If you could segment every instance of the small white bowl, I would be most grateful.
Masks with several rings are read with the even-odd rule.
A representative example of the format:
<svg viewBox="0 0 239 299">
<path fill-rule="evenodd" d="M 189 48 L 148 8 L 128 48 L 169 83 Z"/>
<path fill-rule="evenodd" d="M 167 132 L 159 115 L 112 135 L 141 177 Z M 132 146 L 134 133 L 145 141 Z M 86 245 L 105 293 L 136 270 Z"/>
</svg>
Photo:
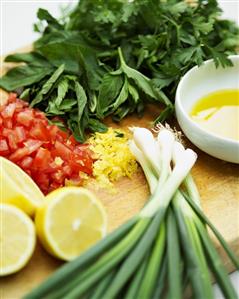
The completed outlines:
<svg viewBox="0 0 239 299">
<path fill-rule="evenodd" d="M 239 55 L 233 55 L 229 57 L 233 64 L 233 66 L 224 68 L 220 67 L 216 69 L 213 60 L 209 60 L 199 67 L 195 66 L 184 75 L 179 84 L 176 93 L 176 103 L 175 101 L 176 116 L 179 124 L 187 138 L 201 150 L 217 158 L 230 162 L 239 163 L 239 142 L 231 139 L 218 136 L 204 129 L 194 122 L 189 115 L 195 103 L 202 97 L 212 92 L 225 89 L 239 89 Z M 239 129 L 239 118 L 238 120 L 238 131 Z"/>
</svg>

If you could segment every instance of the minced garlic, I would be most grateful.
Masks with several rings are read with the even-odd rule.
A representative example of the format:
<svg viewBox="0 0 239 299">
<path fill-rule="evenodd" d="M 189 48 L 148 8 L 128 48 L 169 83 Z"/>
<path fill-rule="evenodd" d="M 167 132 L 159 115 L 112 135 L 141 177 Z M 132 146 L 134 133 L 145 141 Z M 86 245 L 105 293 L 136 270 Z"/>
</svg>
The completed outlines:
<svg viewBox="0 0 239 299">
<path fill-rule="evenodd" d="M 112 183 L 125 176 L 130 177 L 136 172 L 137 168 L 137 164 L 136 160 L 130 150 L 128 146 L 129 133 L 121 129 L 117 129 L 109 128 L 106 133 L 96 133 L 87 141 L 90 145 L 90 149 L 95 153 L 97 159 L 93 166 L 93 175 L 100 187 L 107 188 L 112 188 L 113 184 Z"/>
</svg>

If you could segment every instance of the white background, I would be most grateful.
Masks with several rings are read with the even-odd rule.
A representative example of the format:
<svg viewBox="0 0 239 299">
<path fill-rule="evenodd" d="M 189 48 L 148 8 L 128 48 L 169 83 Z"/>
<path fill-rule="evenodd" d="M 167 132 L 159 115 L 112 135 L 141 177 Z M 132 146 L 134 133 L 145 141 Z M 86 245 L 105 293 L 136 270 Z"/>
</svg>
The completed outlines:
<svg viewBox="0 0 239 299">
<path fill-rule="evenodd" d="M 57 18 L 60 14 L 60 10 L 59 7 L 70 3 L 73 4 L 79 2 L 74 0 L 59 1 L 53 0 L 46 1 L 40 0 L 36 1 L 26 0 L 25 1 L 19 0 L 0 0 L 0 55 L 3 55 L 30 44 L 36 39 L 38 38 L 38 34 L 33 32 L 33 24 L 37 21 L 36 12 L 41 7 L 46 9 Z M 239 24 L 239 0 L 218 0 L 219 3 L 224 12 L 223 17 L 233 19 Z M 235 272 L 231 275 L 233 283 L 237 289 L 239 295 L 239 272 Z M 215 287 L 215 297 L 219 299 L 223 298 L 218 289 Z M 16 299 L 15 297 L 10 299 Z"/>
</svg>

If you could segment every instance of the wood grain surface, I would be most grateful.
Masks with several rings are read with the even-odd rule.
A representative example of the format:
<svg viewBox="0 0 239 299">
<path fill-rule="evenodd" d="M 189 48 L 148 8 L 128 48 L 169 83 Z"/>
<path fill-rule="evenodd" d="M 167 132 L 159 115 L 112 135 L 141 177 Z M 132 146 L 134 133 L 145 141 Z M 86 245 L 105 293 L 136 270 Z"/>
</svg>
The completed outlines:
<svg viewBox="0 0 239 299">
<path fill-rule="evenodd" d="M 229 243 L 234 251 L 239 255 L 239 165 L 229 163 L 213 158 L 197 149 L 185 138 L 183 138 L 186 145 L 191 147 L 198 153 L 198 160 L 192 172 L 200 192 L 201 196 L 202 207 L 205 213 Z M 109 218 L 109 231 L 113 230 L 132 216 L 139 211 L 147 199 L 149 192 L 143 173 L 140 169 L 132 179 L 124 178 L 115 184 L 118 191 L 116 195 L 113 195 L 104 190 L 97 190 L 89 186 L 101 200 L 105 207 Z M 31 260 L 25 268 L 16 274 L 0 279 L 0 299 L 16 299 L 20 298 L 27 292 L 37 285 L 53 272 L 56 268 L 60 266 L 61 262 L 52 257 L 45 252 L 39 243 Z M 132 116 L 122 121 L 119 125 L 112 123 L 108 119 L 108 123 L 115 127 L 127 128 L 134 125 L 147 127 L 151 127 L 151 121 L 158 115 L 159 109 L 154 107 L 149 107 L 143 119 Z M 217 247 L 229 271 L 233 270 L 232 266 L 229 262 L 219 244 L 217 242 Z M 6 94 L 0 91 L 0 103 L 4 102 L 6 98 Z M 1 64 L 1 73 L 6 72 L 6 64 Z M 27 51 L 30 47 L 23 49 Z"/>
</svg>

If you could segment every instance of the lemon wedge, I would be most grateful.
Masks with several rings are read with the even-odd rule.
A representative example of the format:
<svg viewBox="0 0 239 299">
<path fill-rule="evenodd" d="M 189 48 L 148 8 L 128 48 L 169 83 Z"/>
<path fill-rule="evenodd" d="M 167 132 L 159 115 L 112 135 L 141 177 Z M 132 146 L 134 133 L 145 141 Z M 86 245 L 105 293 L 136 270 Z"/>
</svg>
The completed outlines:
<svg viewBox="0 0 239 299">
<path fill-rule="evenodd" d="M 87 189 L 80 187 L 63 187 L 52 192 L 47 195 L 43 205 L 37 210 L 35 220 L 37 233 L 42 244 L 47 251 L 54 256 L 63 260 L 72 260 L 106 235 L 107 229 L 107 216 L 103 206 L 99 200 Z"/>
<path fill-rule="evenodd" d="M 22 211 L 16 207 L 11 205 L 5 204 L 0 204 L 0 226 L 1 230 L 0 245 L 1 258 L 0 259 L 0 276 L 8 275 L 16 272 L 23 268 L 29 260 L 34 250 L 36 242 L 36 236 L 35 227 L 33 221 Z"/>
<path fill-rule="evenodd" d="M 36 208 L 40 206 L 44 200 L 44 195 L 38 187 L 34 182 L 22 169 L 12 162 L 0 156 L 0 203 L 6 203 L 15 205 L 21 209 L 30 216 L 34 215 Z"/>
</svg>

